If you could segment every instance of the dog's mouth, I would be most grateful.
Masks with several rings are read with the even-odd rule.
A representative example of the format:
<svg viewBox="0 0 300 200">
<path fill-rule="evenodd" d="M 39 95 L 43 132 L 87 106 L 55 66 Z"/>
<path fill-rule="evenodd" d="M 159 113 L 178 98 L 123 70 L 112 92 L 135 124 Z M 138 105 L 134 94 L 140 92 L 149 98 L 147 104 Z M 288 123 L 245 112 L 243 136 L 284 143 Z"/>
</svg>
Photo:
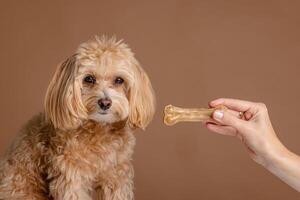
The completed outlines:
<svg viewBox="0 0 300 200">
<path fill-rule="evenodd" d="M 106 111 L 102 111 L 98 113 L 102 115 L 107 115 L 109 113 Z"/>
</svg>

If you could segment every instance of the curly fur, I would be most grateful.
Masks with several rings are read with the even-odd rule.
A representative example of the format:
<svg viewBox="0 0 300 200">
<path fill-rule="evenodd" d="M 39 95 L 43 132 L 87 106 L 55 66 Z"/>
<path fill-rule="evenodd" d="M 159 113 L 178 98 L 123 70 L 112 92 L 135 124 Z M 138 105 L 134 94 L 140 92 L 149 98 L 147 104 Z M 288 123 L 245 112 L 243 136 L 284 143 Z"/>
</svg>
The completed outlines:
<svg viewBox="0 0 300 200">
<path fill-rule="evenodd" d="M 104 200 L 130 200 L 134 199 L 133 190 L 133 177 L 134 173 L 131 161 L 135 140 L 133 133 L 134 128 L 145 128 L 153 117 L 155 104 L 153 90 L 147 75 L 136 60 L 128 46 L 121 41 L 116 41 L 115 38 L 96 37 L 79 46 L 77 52 L 59 65 L 48 88 L 45 100 L 45 110 L 26 124 L 0 164 L 0 199 L 32 199 L 36 200 L 47 199 L 89 200 L 93 198 Z M 104 97 L 112 98 L 112 107 L 104 114 L 100 112 L 98 100 Z M 98 79 L 94 85 L 87 85 L 83 80 L 87 74 L 92 74 Z M 113 82 L 116 76 L 121 77 L 125 80 L 123 85 L 118 85 Z"/>
</svg>

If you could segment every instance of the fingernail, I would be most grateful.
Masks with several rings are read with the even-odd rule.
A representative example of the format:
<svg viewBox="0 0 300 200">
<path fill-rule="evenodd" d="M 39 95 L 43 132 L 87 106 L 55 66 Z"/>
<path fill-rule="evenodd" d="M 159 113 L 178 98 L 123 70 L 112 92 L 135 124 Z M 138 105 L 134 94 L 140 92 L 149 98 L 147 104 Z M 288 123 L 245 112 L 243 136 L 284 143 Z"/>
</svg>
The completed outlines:
<svg viewBox="0 0 300 200">
<path fill-rule="evenodd" d="M 216 110 L 213 114 L 213 118 L 218 121 L 219 121 L 223 118 L 224 112 L 221 110 Z"/>
</svg>

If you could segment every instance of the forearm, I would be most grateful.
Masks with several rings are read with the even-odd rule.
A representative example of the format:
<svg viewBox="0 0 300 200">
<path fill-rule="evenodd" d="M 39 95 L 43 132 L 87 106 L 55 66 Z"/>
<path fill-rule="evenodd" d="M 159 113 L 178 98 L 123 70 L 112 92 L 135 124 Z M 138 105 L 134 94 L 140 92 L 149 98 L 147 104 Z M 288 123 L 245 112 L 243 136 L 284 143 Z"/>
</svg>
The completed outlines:
<svg viewBox="0 0 300 200">
<path fill-rule="evenodd" d="M 265 167 L 272 173 L 278 177 L 283 181 L 292 187 L 299 192 L 300 192 L 300 157 L 297 155 L 286 149 L 284 149 L 284 150 L 269 158 L 269 162 L 268 163 Z"/>
</svg>

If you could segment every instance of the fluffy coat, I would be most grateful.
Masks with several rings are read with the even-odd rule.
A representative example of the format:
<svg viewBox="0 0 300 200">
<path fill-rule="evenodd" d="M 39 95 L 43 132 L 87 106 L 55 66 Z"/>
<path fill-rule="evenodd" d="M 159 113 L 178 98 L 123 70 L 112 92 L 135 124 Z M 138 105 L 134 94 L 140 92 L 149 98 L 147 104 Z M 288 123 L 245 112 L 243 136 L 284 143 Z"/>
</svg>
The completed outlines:
<svg viewBox="0 0 300 200">
<path fill-rule="evenodd" d="M 45 100 L 45 109 L 26 124 L 0 164 L 0 200 L 8 199 L 12 200 L 23 199 L 41 200 L 45 199 L 88 200 L 93 198 L 101 200 L 134 200 L 133 187 L 133 179 L 134 173 L 131 161 L 135 140 L 133 132 L 136 128 L 145 128 L 153 117 L 155 105 L 154 93 L 148 77 L 135 58 L 127 45 L 113 38 L 96 37 L 79 46 L 77 52 L 59 65 L 48 88 Z M 108 110 L 99 108 L 99 101 L 104 98 L 111 100 L 111 106 Z"/>
</svg>

